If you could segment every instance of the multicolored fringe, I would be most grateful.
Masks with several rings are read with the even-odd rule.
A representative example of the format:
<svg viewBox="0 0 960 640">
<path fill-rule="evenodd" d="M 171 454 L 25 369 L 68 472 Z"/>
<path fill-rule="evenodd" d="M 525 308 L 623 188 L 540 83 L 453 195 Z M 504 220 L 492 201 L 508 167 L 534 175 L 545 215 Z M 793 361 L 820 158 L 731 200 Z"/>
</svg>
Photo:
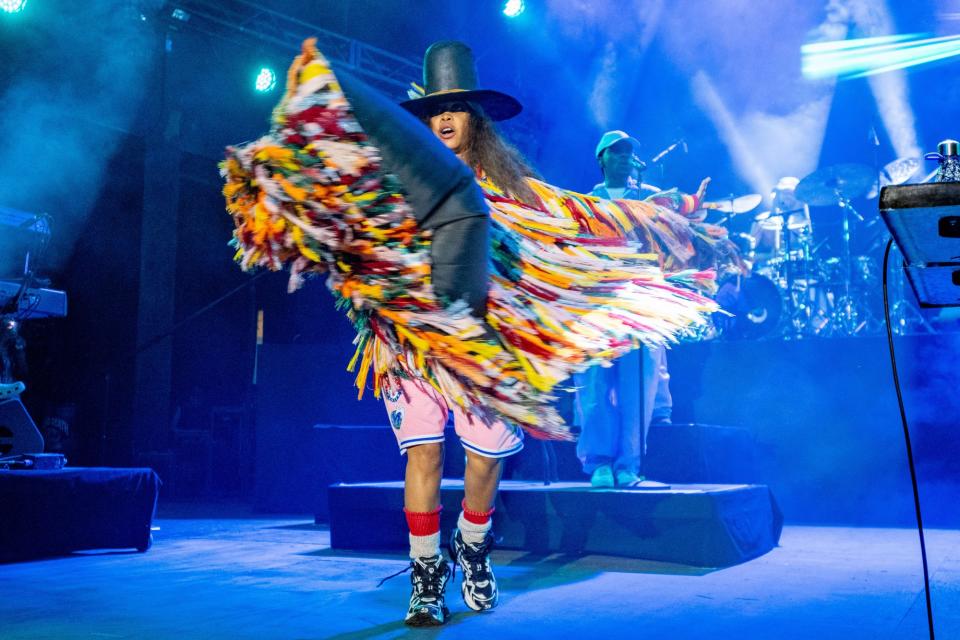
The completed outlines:
<svg viewBox="0 0 960 640">
<path fill-rule="evenodd" d="M 613 359 L 640 345 L 669 342 L 716 310 L 716 305 L 689 287 L 696 284 L 708 289 L 709 274 L 683 270 L 665 279 L 656 253 L 645 253 L 629 237 L 637 229 L 673 251 L 687 247 L 672 212 L 648 203 L 614 205 L 531 181 L 544 206 L 537 209 L 508 198 L 488 181 L 481 182 L 492 210 L 491 281 L 486 322 L 472 317 L 464 302 L 442 307 L 430 285 L 430 236 L 419 230 L 396 177 L 382 170 L 379 153 L 362 132 L 326 60 L 309 40 L 289 71 L 287 92 L 274 112 L 272 132 L 253 143 L 230 148 L 222 168 L 227 209 L 237 223 L 233 241 L 241 268 L 291 269 L 290 290 L 301 286 L 303 273 L 328 272 L 327 284 L 357 327 L 357 351 L 351 363 L 361 394 L 372 372 L 376 395 L 397 376 L 424 378 L 447 398 L 483 419 L 506 419 L 539 438 L 571 439 L 569 430 L 551 405 L 551 390 L 575 372 Z"/>
<path fill-rule="evenodd" d="M 629 238 L 636 240 L 650 253 L 656 254 L 661 269 L 676 279 L 682 273 L 692 273 L 694 286 L 708 294 L 715 291 L 715 274 L 717 270 L 747 272 L 736 247 L 729 239 L 726 227 L 703 222 L 697 215 L 707 182 L 706 179 L 697 195 L 682 193 L 675 189 L 655 194 L 643 201 L 631 200 L 609 200 L 562 190 L 544 184 L 535 189 L 548 206 L 559 198 L 559 205 L 550 207 L 556 214 L 565 208 L 575 217 L 584 233 L 600 237 Z"/>
</svg>

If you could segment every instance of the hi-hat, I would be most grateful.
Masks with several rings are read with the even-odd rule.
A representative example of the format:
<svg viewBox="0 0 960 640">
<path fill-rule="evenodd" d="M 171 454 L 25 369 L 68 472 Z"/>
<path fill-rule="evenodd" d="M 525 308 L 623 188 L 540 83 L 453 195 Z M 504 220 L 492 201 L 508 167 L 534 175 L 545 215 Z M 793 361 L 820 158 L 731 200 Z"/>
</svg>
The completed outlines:
<svg viewBox="0 0 960 640">
<path fill-rule="evenodd" d="M 710 209 L 733 214 L 745 213 L 751 211 L 757 207 L 762 200 L 762 196 L 758 194 L 748 194 L 743 196 L 719 201 L 703 203 L 702 207 L 706 209 Z"/>
<path fill-rule="evenodd" d="M 856 198 L 867 194 L 876 182 L 876 176 L 873 169 L 866 165 L 851 163 L 846 163 L 824 167 L 803 178 L 797 186 L 795 192 L 796 197 L 807 204 L 818 206 L 836 205 L 841 198 Z"/>
</svg>

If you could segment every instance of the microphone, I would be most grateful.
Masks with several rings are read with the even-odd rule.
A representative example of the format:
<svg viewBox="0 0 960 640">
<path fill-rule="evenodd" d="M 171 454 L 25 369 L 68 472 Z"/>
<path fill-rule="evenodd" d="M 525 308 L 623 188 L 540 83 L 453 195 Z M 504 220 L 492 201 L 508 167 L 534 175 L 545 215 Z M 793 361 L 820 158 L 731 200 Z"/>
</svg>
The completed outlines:
<svg viewBox="0 0 960 640">
<path fill-rule="evenodd" d="M 682 145 L 685 154 L 687 151 L 687 146 L 685 140 L 681 138 L 675 141 L 651 159 L 649 164 L 654 165 L 658 164 L 662 159 L 677 148 L 677 147 Z"/>
</svg>

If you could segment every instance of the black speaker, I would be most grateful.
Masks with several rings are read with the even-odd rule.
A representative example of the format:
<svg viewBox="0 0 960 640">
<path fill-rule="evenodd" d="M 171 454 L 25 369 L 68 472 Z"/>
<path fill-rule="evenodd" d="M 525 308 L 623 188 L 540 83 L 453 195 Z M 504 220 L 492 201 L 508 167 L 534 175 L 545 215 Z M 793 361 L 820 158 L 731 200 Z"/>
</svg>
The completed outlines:
<svg viewBox="0 0 960 640">
<path fill-rule="evenodd" d="M 30 415 L 19 399 L 13 399 L 0 402 L 0 457 L 43 452 L 44 443 L 42 437 Z"/>
</svg>

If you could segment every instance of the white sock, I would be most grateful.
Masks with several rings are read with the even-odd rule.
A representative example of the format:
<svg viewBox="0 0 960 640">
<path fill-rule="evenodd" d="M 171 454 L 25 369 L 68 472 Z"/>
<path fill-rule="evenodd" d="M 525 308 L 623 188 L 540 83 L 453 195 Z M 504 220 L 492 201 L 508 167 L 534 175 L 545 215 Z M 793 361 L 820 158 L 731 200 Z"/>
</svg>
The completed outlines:
<svg viewBox="0 0 960 640">
<path fill-rule="evenodd" d="M 491 529 L 493 519 L 489 519 L 486 523 L 481 525 L 470 522 L 465 517 L 462 510 L 458 519 L 458 526 L 464 543 L 478 545 L 482 543 L 487 532 Z"/>
<path fill-rule="evenodd" d="M 428 558 L 436 556 L 440 554 L 440 531 L 433 534 L 422 536 L 417 536 L 409 533 L 410 551 L 409 555 L 411 559 L 422 558 Z"/>
</svg>

